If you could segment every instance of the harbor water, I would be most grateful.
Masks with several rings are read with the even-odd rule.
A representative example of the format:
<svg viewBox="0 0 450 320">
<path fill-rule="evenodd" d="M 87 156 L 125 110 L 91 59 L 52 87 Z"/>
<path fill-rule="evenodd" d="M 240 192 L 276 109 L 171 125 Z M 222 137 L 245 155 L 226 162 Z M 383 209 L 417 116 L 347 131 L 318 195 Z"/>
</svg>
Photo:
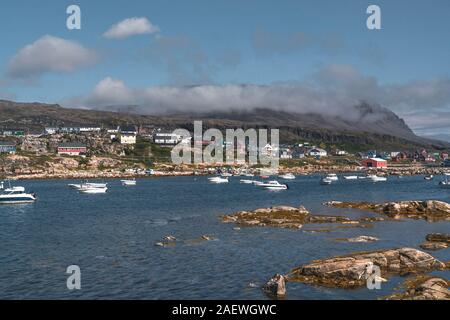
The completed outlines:
<svg viewBox="0 0 450 320">
<path fill-rule="evenodd" d="M 322 205 L 324 201 L 338 200 L 382 202 L 393 200 L 421 200 L 432 199 L 450 202 L 450 190 L 438 187 L 439 176 L 431 181 L 424 180 L 423 176 L 392 177 L 386 182 L 372 183 L 364 180 L 344 181 L 341 175 L 339 181 L 330 185 L 320 185 L 320 176 L 310 175 L 287 181 L 290 190 L 274 192 L 238 182 L 240 177 L 233 177 L 226 184 L 210 184 L 206 177 L 183 177 L 138 179 L 136 186 L 124 187 L 119 180 L 108 181 L 109 191 L 105 194 L 83 194 L 66 186 L 80 181 L 56 180 L 13 182 L 37 194 L 38 200 L 32 204 L 0 206 L 0 299 L 269 299 L 259 287 L 275 273 L 287 273 L 291 269 L 312 260 L 360 251 L 404 247 L 418 248 L 427 234 L 437 232 L 450 233 L 449 222 L 428 222 L 420 220 L 385 221 L 373 223 L 373 228 L 334 229 L 329 232 L 309 232 L 329 225 L 307 225 L 298 230 L 257 227 L 233 229 L 234 225 L 220 222 L 219 215 L 244 210 L 280 205 L 304 206 L 314 214 L 329 214 L 353 217 L 372 216 L 376 214 L 358 210 L 329 208 Z M 407 278 L 393 277 L 378 290 L 360 289 L 333 289 L 288 282 L 286 299 L 375 299 L 392 293 Z M 66 268 L 71 265 L 78 265 L 81 270 L 81 290 L 68 290 Z M 381 240 L 373 243 L 350 243 L 335 240 L 360 235 L 375 236 Z M 172 235 L 179 239 L 173 246 L 161 247 L 154 245 L 167 235 Z M 450 261 L 450 252 L 446 249 L 430 253 L 442 261 Z M 201 235 L 214 236 L 214 241 L 201 241 Z M 449 278 L 449 270 L 432 273 Z"/>
</svg>

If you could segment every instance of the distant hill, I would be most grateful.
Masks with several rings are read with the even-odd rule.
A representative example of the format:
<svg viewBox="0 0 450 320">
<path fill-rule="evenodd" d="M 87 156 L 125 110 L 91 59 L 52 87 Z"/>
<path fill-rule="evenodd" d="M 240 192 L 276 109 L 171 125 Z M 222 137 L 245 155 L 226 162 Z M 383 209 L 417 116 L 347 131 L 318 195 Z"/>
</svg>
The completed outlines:
<svg viewBox="0 0 450 320">
<path fill-rule="evenodd" d="M 306 140 L 311 141 L 323 142 L 356 150 L 372 148 L 387 150 L 423 148 L 434 149 L 450 149 L 450 144 L 442 141 L 422 138 L 415 135 L 405 122 L 392 112 L 384 108 L 363 103 L 352 108 L 351 118 L 347 115 L 337 116 L 329 116 L 311 113 L 303 114 L 265 109 L 257 109 L 250 111 L 234 111 L 219 113 L 173 114 L 161 116 L 151 115 L 141 115 L 139 106 L 110 107 L 120 112 L 64 108 L 57 104 L 23 103 L 0 100 L 0 128 L 22 128 L 34 132 L 41 132 L 45 127 L 60 126 L 101 126 L 109 128 L 125 124 L 148 125 L 167 129 L 184 128 L 193 130 L 193 120 L 203 120 L 204 128 L 214 127 L 219 129 L 234 128 L 276 128 L 280 129 L 281 142 L 294 142 Z"/>
</svg>

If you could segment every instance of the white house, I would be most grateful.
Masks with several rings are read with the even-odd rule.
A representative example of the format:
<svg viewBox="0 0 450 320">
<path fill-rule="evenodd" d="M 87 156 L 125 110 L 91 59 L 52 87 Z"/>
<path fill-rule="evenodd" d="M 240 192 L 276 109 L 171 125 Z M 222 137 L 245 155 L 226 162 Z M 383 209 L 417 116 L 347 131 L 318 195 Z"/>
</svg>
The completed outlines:
<svg viewBox="0 0 450 320">
<path fill-rule="evenodd" d="M 153 135 L 153 140 L 155 144 L 164 145 L 175 145 L 182 141 L 182 137 L 179 135 L 172 133 L 158 132 Z M 190 143 L 191 139 L 188 139 L 190 140 L 185 139 L 186 143 Z"/>
<path fill-rule="evenodd" d="M 323 149 L 319 148 L 314 148 L 310 150 L 308 154 L 311 156 L 316 157 L 326 157 L 327 155 L 327 151 Z"/>
<path fill-rule="evenodd" d="M 123 144 L 136 144 L 136 142 L 137 130 L 135 126 L 121 126 L 119 130 L 120 134 L 120 143 Z"/>
</svg>

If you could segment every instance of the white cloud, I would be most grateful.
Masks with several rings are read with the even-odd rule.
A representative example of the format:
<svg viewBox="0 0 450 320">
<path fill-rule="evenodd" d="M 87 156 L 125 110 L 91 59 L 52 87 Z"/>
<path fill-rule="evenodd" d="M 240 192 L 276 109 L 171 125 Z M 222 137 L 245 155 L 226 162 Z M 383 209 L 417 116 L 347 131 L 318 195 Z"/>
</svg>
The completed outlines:
<svg viewBox="0 0 450 320">
<path fill-rule="evenodd" d="M 135 35 L 156 33 L 160 31 L 159 27 L 152 24 L 148 19 L 144 17 L 141 18 L 136 17 L 128 18 L 114 25 L 107 31 L 102 35 L 105 37 L 111 39 L 123 39 Z"/>
<path fill-rule="evenodd" d="M 103 105 L 129 104 L 133 99 L 133 95 L 131 91 L 125 85 L 122 81 L 107 77 L 99 82 L 95 87 L 87 101 L 88 104 L 95 104 L 101 102 L 102 106 Z"/>
<path fill-rule="evenodd" d="M 8 67 L 8 75 L 13 78 L 32 78 L 50 72 L 73 72 L 79 67 L 87 66 L 96 62 L 99 59 L 96 53 L 84 47 L 76 42 L 48 35 L 47 35 L 21 49 L 10 61 Z"/>
</svg>

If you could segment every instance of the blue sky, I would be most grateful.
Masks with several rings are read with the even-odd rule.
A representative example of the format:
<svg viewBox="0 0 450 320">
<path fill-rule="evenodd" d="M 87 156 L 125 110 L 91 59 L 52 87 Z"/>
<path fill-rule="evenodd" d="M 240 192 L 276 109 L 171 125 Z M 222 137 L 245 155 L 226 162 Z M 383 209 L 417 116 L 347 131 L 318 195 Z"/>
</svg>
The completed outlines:
<svg viewBox="0 0 450 320">
<path fill-rule="evenodd" d="M 0 97 L 24 101 L 56 102 L 69 106 L 94 107 L 98 104 L 154 104 L 168 106 L 170 102 L 155 100 L 155 92 L 148 89 L 157 87 L 176 88 L 193 85 L 218 86 L 248 84 L 252 85 L 297 84 L 301 90 L 314 86 L 314 92 L 347 96 L 340 104 L 359 99 L 372 100 L 400 114 L 418 133 L 427 135 L 450 134 L 450 99 L 449 91 L 450 49 L 449 32 L 450 2 L 446 0 L 422 1 L 365 1 L 361 0 L 331 1 L 198 0 L 160 1 L 119 0 L 113 1 L 64 1 L 58 0 L 20 1 L 2 1 L 0 13 Z M 23 48 L 34 44 L 47 35 L 52 36 L 38 43 L 42 54 L 52 42 L 65 46 L 75 42 L 75 49 L 86 50 L 83 58 L 68 57 L 70 66 L 66 71 L 64 57 L 57 56 L 60 66 L 50 67 L 47 62 L 22 60 L 38 58 L 24 55 Z M 144 18 L 160 31 L 133 35 L 123 38 L 110 38 L 103 36 L 113 25 L 132 17 Z M 71 4 L 80 5 L 82 15 L 82 29 L 69 31 L 66 27 L 66 7 Z M 366 26 L 366 9 L 371 3 L 380 6 L 382 15 L 382 30 L 368 30 Z M 308 101 L 305 96 L 304 104 L 333 106 L 326 102 Z M 354 91 L 355 83 L 360 87 L 359 92 Z M 55 51 L 55 55 L 72 53 Z"/>
</svg>

